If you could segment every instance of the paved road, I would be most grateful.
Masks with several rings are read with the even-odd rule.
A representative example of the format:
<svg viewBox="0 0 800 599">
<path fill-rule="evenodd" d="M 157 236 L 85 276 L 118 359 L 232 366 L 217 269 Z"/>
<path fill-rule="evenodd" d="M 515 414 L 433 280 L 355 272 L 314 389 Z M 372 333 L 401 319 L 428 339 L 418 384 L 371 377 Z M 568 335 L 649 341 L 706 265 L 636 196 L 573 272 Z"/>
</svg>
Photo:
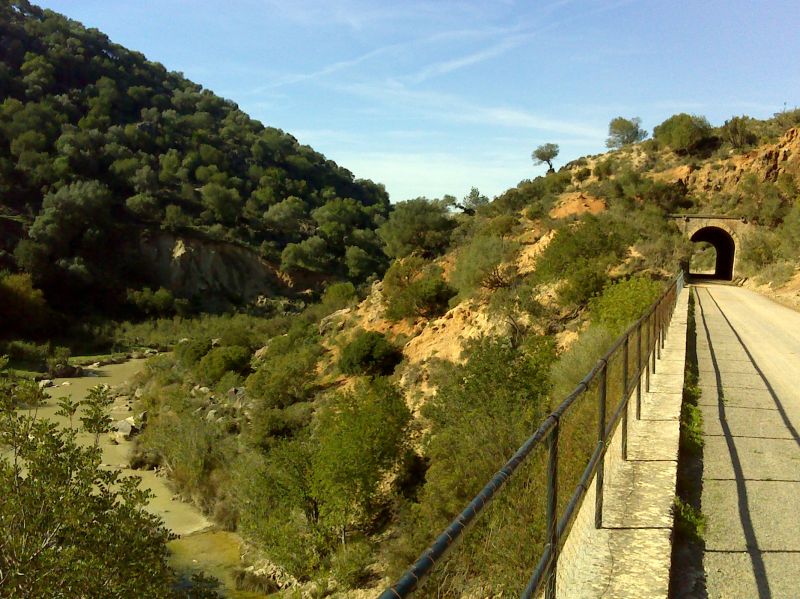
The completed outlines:
<svg viewBox="0 0 800 599">
<path fill-rule="evenodd" d="M 703 560 L 708 598 L 735 598 L 800 597 L 800 425 L 800 314 L 745 289 L 721 285 L 696 286 L 697 349 L 702 395 L 700 402 L 704 419 L 704 436 L 702 509 L 709 519 Z"/>
</svg>

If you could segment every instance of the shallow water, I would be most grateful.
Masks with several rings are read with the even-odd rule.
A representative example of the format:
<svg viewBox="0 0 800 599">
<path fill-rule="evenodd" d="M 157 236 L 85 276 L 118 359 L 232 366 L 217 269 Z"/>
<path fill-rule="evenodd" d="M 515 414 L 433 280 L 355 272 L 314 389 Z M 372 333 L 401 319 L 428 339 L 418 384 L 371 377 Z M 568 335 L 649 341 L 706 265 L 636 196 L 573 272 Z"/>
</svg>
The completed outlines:
<svg viewBox="0 0 800 599">
<path fill-rule="evenodd" d="M 154 494 L 147 507 L 148 511 L 161 517 L 166 527 L 181 537 L 168 543 L 171 554 L 171 565 L 180 572 L 200 571 L 218 578 L 222 583 L 228 596 L 244 599 L 264 596 L 235 591 L 234 570 L 240 563 L 241 538 L 234 533 L 216 530 L 211 522 L 196 507 L 177 498 L 167 479 L 153 471 L 132 470 L 128 467 L 130 455 L 133 448 L 133 441 L 122 441 L 118 444 L 113 444 L 108 435 L 100 435 L 100 443 L 103 464 L 108 467 L 120 469 L 124 475 L 134 475 L 142 480 L 141 487 L 149 490 Z M 58 398 L 70 395 L 76 400 L 84 400 L 90 388 L 103 383 L 113 387 L 129 382 L 143 368 L 145 360 L 138 359 L 119 364 L 109 365 L 90 371 L 93 376 L 67 379 L 54 379 L 55 386 L 45 390 L 52 398 L 35 409 L 21 411 L 48 419 L 62 426 L 67 426 L 67 419 L 56 415 Z M 124 401 L 115 400 L 111 407 L 110 414 L 114 422 L 135 414 L 127 408 Z M 78 433 L 78 443 L 89 445 L 94 442 L 94 435 L 87 433 Z M 74 423 L 79 424 L 79 414 L 75 414 Z"/>
</svg>

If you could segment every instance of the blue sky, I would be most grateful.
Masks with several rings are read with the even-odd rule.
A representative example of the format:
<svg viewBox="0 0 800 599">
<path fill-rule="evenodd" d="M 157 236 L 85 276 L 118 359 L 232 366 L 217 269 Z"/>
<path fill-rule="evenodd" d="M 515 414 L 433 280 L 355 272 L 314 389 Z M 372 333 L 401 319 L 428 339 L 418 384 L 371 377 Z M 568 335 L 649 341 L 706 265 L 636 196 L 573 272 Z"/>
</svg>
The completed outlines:
<svg viewBox="0 0 800 599">
<path fill-rule="evenodd" d="M 738 113 L 765 118 L 784 108 L 800 105 L 800 2 L 796 0 L 485 0 L 481 1 L 241 0 L 45 0 L 38 3 L 105 32 L 113 41 L 134 49 L 233 101 L 262 123 L 281 128 L 361 177 L 385 183 L 393 202 L 418 196 L 439 197 L 447 192 L 461 198 L 474 185 L 490 197 L 545 170 L 532 164 L 530 151 L 544 142 L 558 143 L 562 149 L 555 166 L 583 155 L 603 152 L 608 123 L 614 116 L 640 117 L 648 131 L 672 114 L 686 112 L 706 115 L 714 125 Z"/>
</svg>

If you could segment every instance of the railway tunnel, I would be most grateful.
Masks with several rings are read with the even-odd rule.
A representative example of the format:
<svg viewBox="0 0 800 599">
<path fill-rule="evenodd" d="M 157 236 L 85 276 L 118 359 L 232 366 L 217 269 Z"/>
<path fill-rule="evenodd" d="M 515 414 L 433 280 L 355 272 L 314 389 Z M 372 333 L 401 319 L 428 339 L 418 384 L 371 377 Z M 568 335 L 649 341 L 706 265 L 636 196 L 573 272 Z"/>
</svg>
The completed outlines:
<svg viewBox="0 0 800 599">
<path fill-rule="evenodd" d="M 699 229 L 691 235 L 690 240 L 695 243 L 705 242 L 710 244 L 714 247 L 716 254 L 715 266 L 713 275 L 705 274 L 700 276 L 721 280 L 733 280 L 734 262 L 736 251 L 736 244 L 732 235 L 722 228 L 714 226 L 708 226 Z"/>
<path fill-rule="evenodd" d="M 689 274 L 696 278 L 700 278 L 730 281 L 736 276 L 737 256 L 740 246 L 741 239 L 750 233 L 752 225 L 742 218 L 715 214 L 674 214 L 669 216 L 674 219 L 685 237 L 695 244 L 707 243 L 713 247 L 715 253 L 713 270 L 693 271 L 692 267 L 687 268 Z"/>
</svg>

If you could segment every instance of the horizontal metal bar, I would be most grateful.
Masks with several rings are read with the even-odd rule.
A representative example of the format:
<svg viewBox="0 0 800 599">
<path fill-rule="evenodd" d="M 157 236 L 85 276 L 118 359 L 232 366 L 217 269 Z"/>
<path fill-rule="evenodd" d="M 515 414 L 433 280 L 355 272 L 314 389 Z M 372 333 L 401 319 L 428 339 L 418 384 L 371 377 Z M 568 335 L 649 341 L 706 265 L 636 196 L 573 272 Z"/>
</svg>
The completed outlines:
<svg viewBox="0 0 800 599">
<path fill-rule="evenodd" d="M 550 414 L 537 430 L 517 451 L 484 487 L 480 492 L 448 527 L 419 558 L 414 564 L 395 584 L 379 596 L 384 599 L 388 599 L 399 596 L 404 597 L 414 590 L 419 581 L 426 577 L 434 565 L 445 555 L 469 524 L 477 517 L 524 460 L 542 440 L 557 424 L 557 418 Z"/>
</svg>

